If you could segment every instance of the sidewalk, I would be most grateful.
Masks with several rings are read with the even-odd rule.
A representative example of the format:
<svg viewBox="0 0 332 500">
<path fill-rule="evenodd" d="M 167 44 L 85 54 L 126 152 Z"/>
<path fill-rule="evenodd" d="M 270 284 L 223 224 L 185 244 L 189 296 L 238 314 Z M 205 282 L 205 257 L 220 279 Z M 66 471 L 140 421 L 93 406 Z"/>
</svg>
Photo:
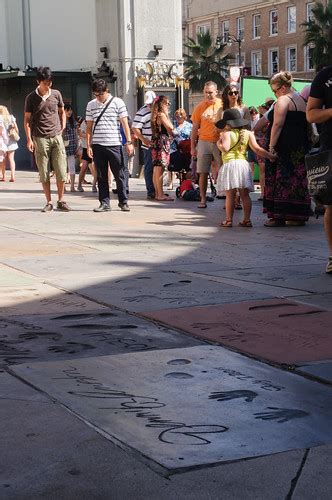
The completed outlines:
<svg viewBox="0 0 332 500">
<path fill-rule="evenodd" d="M 332 490 L 331 384 L 332 380 L 332 277 L 324 273 L 328 254 L 322 220 L 311 219 L 306 227 L 264 228 L 258 193 L 253 194 L 253 228 L 221 228 L 217 226 L 224 215 L 223 200 L 216 200 L 200 211 L 196 203 L 177 200 L 163 204 L 147 200 L 142 179 L 130 179 L 130 213 L 122 213 L 113 199 L 111 213 L 92 213 L 98 201 L 88 185 L 83 193 L 66 193 L 66 200 L 74 211 L 41 213 L 44 203 L 36 173 L 18 172 L 16 183 L 0 183 L 1 258 L 0 263 L 0 418 L 1 424 L 0 499 L 210 499 L 330 499 Z"/>
</svg>

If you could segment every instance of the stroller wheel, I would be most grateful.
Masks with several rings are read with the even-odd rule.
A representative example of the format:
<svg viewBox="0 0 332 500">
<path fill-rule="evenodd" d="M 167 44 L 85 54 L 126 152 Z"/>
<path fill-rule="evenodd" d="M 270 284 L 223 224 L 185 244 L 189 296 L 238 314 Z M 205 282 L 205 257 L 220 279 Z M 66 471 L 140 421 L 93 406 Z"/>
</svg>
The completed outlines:
<svg viewBox="0 0 332 500">
<path fill-rule="evenodd" d="M 180 198 L 180 187 L 177 187 L 175 193 L 177 198 Z"/>
</svg>

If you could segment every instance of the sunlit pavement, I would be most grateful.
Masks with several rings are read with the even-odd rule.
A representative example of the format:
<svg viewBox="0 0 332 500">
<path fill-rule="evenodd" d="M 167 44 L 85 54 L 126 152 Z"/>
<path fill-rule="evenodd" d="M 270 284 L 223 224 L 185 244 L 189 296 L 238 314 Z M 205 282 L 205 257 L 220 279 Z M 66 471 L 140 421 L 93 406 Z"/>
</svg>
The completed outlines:
<svg viewBox="0 0 332 500">
<path fill-rule="evenodd" d="M 147 200 L 143 179 L 130 179 L 130 213 L 121 212 L 113 198 L 111 212 L 93 213 L 99 203 L 89 184 L 83 193 L 65 193 L 72 212 L 39 212 L 45 203 L 36 173 L 18 172 L 16 183 L 0 183 L 1 258 L 0 263 L 0 401 L 3 442 L 0 467 L 0 498 L 126 498 L 139 499 L 272 498 L 331 498 L 331 480 L 332 278 L 324 273 L 328 254 L 321 220 L 310 219 L 306 227 L 265 228 L 257 193 L 253 193 L 253 229 L 236 227 L 242 212 L 236 212 L 234 228 L 219 228 L 224 215 L 224 200 L 215 200 L 204 210 L 197 208 L 197 203 L 178 200 L 161 203 Z"/>
</svg>

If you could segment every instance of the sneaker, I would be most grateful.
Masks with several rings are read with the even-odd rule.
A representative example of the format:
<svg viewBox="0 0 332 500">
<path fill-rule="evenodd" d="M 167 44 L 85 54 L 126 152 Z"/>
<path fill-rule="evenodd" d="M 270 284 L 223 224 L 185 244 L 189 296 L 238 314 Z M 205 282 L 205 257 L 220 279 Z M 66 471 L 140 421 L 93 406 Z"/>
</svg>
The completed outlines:
<svg viewBox="0 0 332 500">
<path fill-rule="evenodd" d="M 46 204 L 41 211 L 42 212 L 49 212 L 53 210 L 53 204 L 49 202 L 49 203 Z"/>
<path fill-rule="evenodd" d="M 84 188 L 82 186 L 78 186 L 77 189 L 78 192 L 84 192 Z"/>
<path fill-rule="evenodd" d="M 96 186 L 94 184 L 92 187 L 92 192 L 97 192 L 98 191 Z"/>
<path fill-rule="evenodd" d="M 122 203 L 124 204 L 119 203 L 118 205 L 121 210 L 126 212 L 130 212 L 130 209 L 127 203 Z"/>
<path fill-rule="evenodd" d="M 148 193 L 147 195 L 147 199 L 150 200 L 154 200 L 155 198 L 155 193 Z"/>
<path fill-rule="evenodd" d="M 71 211 L 71 209 L 65 201 L 58 201 L 57 204 L 57 210 L 67 212 Z"/>
<path fill-rule="evenodd" d="M 101 212 L 110 211 L 111 209 L 111 208 L 107 203 L 104 202 L 100 203 L 100 206 L 92 210 L 95 212 Z"/>
<path fill-rule="evenodd" d="M 326 267 L 326 273 L 331 274 L 332 274 L 332 256 L 330 256 Z"/>
</svg>

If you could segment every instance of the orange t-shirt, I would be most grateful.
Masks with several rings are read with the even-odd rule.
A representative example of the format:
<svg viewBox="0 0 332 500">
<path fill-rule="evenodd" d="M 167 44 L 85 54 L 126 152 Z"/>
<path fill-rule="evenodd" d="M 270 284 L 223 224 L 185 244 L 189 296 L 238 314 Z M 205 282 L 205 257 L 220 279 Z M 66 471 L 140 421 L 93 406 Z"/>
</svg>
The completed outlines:
<svg viewBox="0 0 332 500">
<path fill-rule="evenodd" d="M 199 123 L 199 139 L 210 142 L 217 142 L 219 138 L 220 132 L 215 126 L 214 123 L 218 120 L 220 116 L 220 112 L 218 112 L 222 107 L 222 100 L 217 98 L 215 102 L 211 103 L 204 101 L 196 106 L 193 111 L 192 116 L 192 123 Z"/>
</svg>

